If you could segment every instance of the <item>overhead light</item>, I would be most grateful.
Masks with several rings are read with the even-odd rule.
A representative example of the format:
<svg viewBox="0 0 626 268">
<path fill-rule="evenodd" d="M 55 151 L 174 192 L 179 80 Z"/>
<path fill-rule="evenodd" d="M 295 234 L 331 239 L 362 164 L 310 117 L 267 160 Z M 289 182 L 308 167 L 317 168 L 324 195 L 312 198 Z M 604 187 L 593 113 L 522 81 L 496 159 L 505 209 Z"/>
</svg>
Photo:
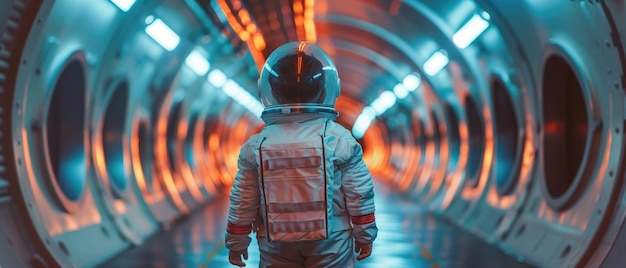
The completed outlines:
<svg viewBox="0 0 626 268">
<path fill-rule="evenodd" d="M 224 85 L 222 89 L 224 93 L 232 98 L 236 97 L 237 95 L 238 90 L 239 86 L 235 81 L 229 79 Z"/>
<path fill-rule="evenodd" d="M 260 103 L 262 102 L 256 101 L 249 110 L 258 117 L 260 118 L 261 115 L 264 109 L 264 106 Z"/>
<path fill-rule="evenodd" d="M 488 13 L 484 12 L 482 13 L 487 15 L 482 16 L 478 14 L 474 14 L 467 23 L 462 26 L 452 37 L 453 41 L 458 48 L 463 49 L 470 45 L 479 36 L 489 27 L 489 22 L 485 19 L 490 17 Z"/>
<path fill-rule="evenodd" d="M 408 75 L 403 79 L 402 84 L 408 91 L 413 91 L 417 89 L 420 85 L 421 83 L 421 79 L 419 75 L 415 73 L 412 73 Z"/>
<path fill-rule="evenodd" d="M 203 76 L 208 72 L 210 65 L 205 56 L 197 49 L 192 51 L 186 59 L 185 62 L 197 75 L 202 76 Z"/>
<path fill-rule="evenodd" d="M 376 118 L 377 114 L 376 110 L 372 107 L 370 106 L 366 106 L 361 113 L 356 119 L 352 129 L 352 133 L 354 137 L 358 139 L 362 138 L 364 134 L 367 130 L 375 118 Z"/>
<path fill-rule="evenodd" d="M 126 12 L 135 4 L 136 0 L 111 0 L 112 3 L 116 5 L 119 9 L 125 12 Z"/>
<path fill-rule="evenodd" d="M 224 86 L 224 85 L 228 79 L 227 78 L 225 74 L 221 71 L 216 69 L 212 71 L 211 71 L 208 76 L 207 79 L 213 86 L 218 88 Z"/>
<path fill-rule="evenodd" d="M 222 88 L 223 92 L 255 115 L 255 116 L 260 117 L 264 107 L 261 103 L 246 90 L 244 89 L 236 82 L 234 80 L 228 79 Z"/>
<path fill-rule="evenodd" d="M 369 115 L 362 113 L 357 118 L 353 126 L 352 131 L 353 136 L 358 139 L 362 138 L 369 127 L 374 118 Z"/>
<path fill-rule="evenodd" d="M 428 59 L 427 59 L 423 66 L 424 70 L 425 73 L 431 76 L 435 76 L 437 74 L 449 63 L 449 59 L 443 50 L 441 50 L 436 52 Z"/>
<path fill-rule="evenodd" d="M 409 93 L 409 92 L 405 87 L 403 84 L 399 83 L 394 86 L 393 91 L 397 98 L 402 99 L 404 99 Z"/>
<path fill-rule="evenodd" d="M 361 113 L 364 116 L 366 116 L 372 120 L 376 117 L 376 113 L 374 109 L 370 106 L 366 106 Z"/>
<path fill-rule="evenodd" d="M 177 47 L 180 42 L 180 37 L 168 26 L 160 19 L 157 18 L 151 23 L 147 26 L 145 30 L 147 34 L 164 48 L 168 51 L 172 51 Z"/>
<path fill-rule="evenodd" d="M 388 109 L 393 106 L 396 102 L 396 97 L 393 92 L 388 91 L 384 91 L 376 100 L 372 102 L 371 107 L 375 110 L 377 116 L 383 113 Z"/>
</svg>

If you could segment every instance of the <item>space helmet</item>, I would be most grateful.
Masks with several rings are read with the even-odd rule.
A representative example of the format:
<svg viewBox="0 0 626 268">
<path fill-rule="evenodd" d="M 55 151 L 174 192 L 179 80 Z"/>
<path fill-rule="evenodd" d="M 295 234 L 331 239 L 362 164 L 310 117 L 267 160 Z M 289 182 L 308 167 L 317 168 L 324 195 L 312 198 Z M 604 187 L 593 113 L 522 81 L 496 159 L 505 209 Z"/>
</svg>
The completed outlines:
<svg viewBox="0 0 626 268">
<path fill-rule="evenodd" d="M 270 54 L 262 68 L 258 81 L 259 95 L 265 108 L 261 116 L 295 113 L 327 113 L 336 116 L 335 103 L 340 93 L 340 81 L 335 64 L 327 53 L 316 45 L 301 41 L 287 43 L 277 48 Z"/>
</svg>

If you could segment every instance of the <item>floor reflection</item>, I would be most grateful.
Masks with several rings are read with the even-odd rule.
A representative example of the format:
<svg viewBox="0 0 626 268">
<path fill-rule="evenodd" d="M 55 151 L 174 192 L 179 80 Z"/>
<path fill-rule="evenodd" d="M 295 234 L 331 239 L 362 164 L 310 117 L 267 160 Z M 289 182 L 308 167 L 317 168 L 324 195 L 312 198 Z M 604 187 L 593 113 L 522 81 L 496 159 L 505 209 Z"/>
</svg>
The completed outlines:
<svg viewBox="0 0 626 268">
<path fill-rule="evenodd" d="M 357 263 L 357 267 L 431 267 L 532 267 L 519 262 L 503 253 L 496 247 L 488 244 L 477 237 L 443 221 L 428 213 L 424 207 L 413 203 L 408 199 L 396 193 L 387 185 L 376 181 L 376 215 L 379 232 L 378 238 L 374 244 L 372 257 Z M 236 267 L 229 264 L 227 258 L 228 251 L 224 247 L 223 241 L 228 203 L 228 196 L 222 196 L 217 198 L 191 215 L 179 221 L 169 230 L 158 234 L 147 241 L 141 246 L 127 251 L 101 265 L 103 267 Z M 259 253 L 256 239 L 253 239 L 249 251 L 249 258 L 246 262 L 248 267 L 258 267 Z"/>
</svg>

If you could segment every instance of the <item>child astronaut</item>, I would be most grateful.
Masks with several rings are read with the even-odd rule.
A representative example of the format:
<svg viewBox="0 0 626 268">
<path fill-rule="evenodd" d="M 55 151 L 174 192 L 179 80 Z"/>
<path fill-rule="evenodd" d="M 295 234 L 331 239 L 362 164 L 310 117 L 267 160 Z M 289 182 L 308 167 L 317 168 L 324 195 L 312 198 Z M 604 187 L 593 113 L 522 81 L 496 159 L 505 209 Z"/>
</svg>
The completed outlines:
<svg viewBox="0 0 626 268">
<path fill-rule="evenodd" d="M 228 249 L 230 263 L 239 266 L 246 266 L 241 257 L 247 260 L 250 232 L 256 232 L 260 251 L 260 267 L 355 267 L 355 258 L 361 260 L 371 255 L 373 242 L 378 234 L 375 219 L 374 193 L 371 175 L 362 158 L 362 149 L 348 130 L 334 121 L 338 115 L 334 106 L 340 91 L 340 82 L 336 68 L 330 56 L 318 46 L 304 42 L 291 42 L 281 46 L 271 53 L 263 66 L 258 83 L 260 96 L 265 107 L 262 117 L 266 125 L 260 133 L 253 136 L 242 146 L 238 161 L 238 170 L 230 196 L 230 203 L 225 241 Z"/>
</svg>

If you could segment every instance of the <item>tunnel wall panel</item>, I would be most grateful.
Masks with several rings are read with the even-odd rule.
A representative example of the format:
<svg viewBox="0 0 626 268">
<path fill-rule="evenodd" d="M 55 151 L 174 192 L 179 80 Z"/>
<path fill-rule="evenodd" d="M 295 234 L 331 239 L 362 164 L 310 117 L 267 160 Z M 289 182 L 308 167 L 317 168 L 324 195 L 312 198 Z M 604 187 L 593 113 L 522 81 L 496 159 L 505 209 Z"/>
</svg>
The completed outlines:
<svg viewBox="0 0 626 268">
<path fill-rule="evenodd" d="M 113 63 L 103 64 L 105 70 L 110 68 L 117 71 L 112 73 L 105 71 L 101 72 L 102 87 L 95 98 L 101 100 L 93 103 L 94 113 L 91 128 L 95 130 L 92 135 L 94 150 L 95 171 L 98 179 L 99 200 L 106 214 L 113 219 L 118 229 L 125 238 L 137 246 L 157 231 L 158 227 L 156 218 L 150 212 L 140 191 L 137 191 L 137 180 L 134 175 L 132 162 L 133 120 L 133 104 L 137 94 L 132 92 L 141 92 L 146 89 L 137 88 L 134 81 L 128 81 L 126 76 L 116 75 L 116 73 L 126 69 L 128 73 L 133 73 L 123 64 Z M 125 189 L 116 189 L 113 179 L 125 181 L 126 185 Z M 107 126 L 107 120 L 115 120 L 115 126 Z M 127 94 L 123 98 L 120 94 Z M 127 92 L 118 92 L 123 89 Z"/>
<path fill-rule="evenodd" d="M 615 128 L 621 129 L 623 117 L 622 92 L 618 90 L 602 90 L 608 88 L 613 88 L 612 81 L 621 74 L 615 48 L 605 45 L 603 40 L 609 40 L 610 36 L 604 15 L 597 3 L 574 2 L 572 3 L 541 3 L 529 4 L 516 10 L 527 10 L 534 19 L 533 26 L 549 35 L 537 43 L 522 40 L 525 54 L 532 58 L 545 59 L 554 53 L 559 53 L 571 62 L 584 91 L 585 103 L 589 108 L 585 116 L 589 118 L 590 125 L 586 153 L 581 167 L 588 173 L 581 175 L 591 179 L 588 184 L 581 183 L 581 193 L 571 207 L 558 209 L 547 204 L 542 184 L 545 179 L 545 166 L 541 165 L 529 193 L 529 199 L 520 216 L 509 233 L 502 242 L 504 248 L 514 248 L 513 253 L 522 256 L 531 263 L 542 267 L 561 266 L 572 266 L 588 257 L 589 252 L 593 250 L 603 229 L 599 229 L 607 219 L 606 210 L 615 200 L 613 189 L 615 182 L 615 174 L 621 158 L 621 149 L 615 150 L 611 148 L 622 148 L 622 135 L 615 135 Z M 587 18 L 577 22 L 578 26 L 570 28 L 558 27 L 568 18 L 557 18 L 549 10 L 559 9 L 570 18 L 577 17 Z M 545 64 L 528 61 L 535 77 L 540 78 Z M 593 38 L 585 37 L 568 31 L 575 28 L 582 29 L 594 34 Z M 507 14 L 513 12 L 505 3 L 492 4 L 501 6 L 500 12 Z M 515 29 L 517 35 L 527 37 L 526 29 Z M 535 88 L 542 91 L 541 80 L 537 79 Z M 526 240 L 531 241 L 540 241 L 537 247 L 532 243 L 519 243 Z M 541 162 L 545 154 L 540 153 L 536 161 Z M 557 50 L 565 53 L 555 52 L 555 45 L 560 46 Z M 599 154 L 597 158 L 593 156 L 595 150 Z M 524 229 L 520 235 L 516 236 L 517 232 Z M 537 47 L 544 51 L 537 53 Z M 548 130 L 541 128 L 542 133 Z"/>
<path fill-rule="evenodd" d="M 104 7 L 98 6 L 84 7 L 87 12 L 68 17 L 61 11 L 67 8 L 66 4 L 75 5 L 76 3 L 69 2 L 53 5 L 47 1 L 37 17 L 42 21 L 38 28 L 31 30 L 24 52 L 26 56 L 22 60 L 23 64 L 20 70 L 16 87 L 13 135 L 17 141 L 16 158 L 24 164 L 18 167 L 18 176 L 25 179 L 19 183 L 23 197 L 28 206 L 28 213 L 37 230 L 38 237 L 45 241 L 48 250 L 60 266 L 68 266 L 70 262 L 79 265 L 92 265 L 112 256 L 128 246 L 127 242 L 115 232 L 116 228 L 110 220 L 103 216 L 94 198 L 95 186 L 92 182 L 93 176 L 89 169 L 93 167 L 88 159 L 84 159 L 87 178 L 83 196 L 74 203 L 72 211 L 67 211 L 54 200 L 56 194 L 51 189 L 51 171 L 46 163 L 49 159 L 45 155 L 41 158 L 41 150 L 46 141 L 40 131 L 47 131 L 45 111 L 50 105 L 48 101 L 52 93 L 51 90 L 55 85 L 67 63 L 78 62 L 85 79 L 84 91 L 85 97 L 90 96 L 91 82 L 90 68 L 86 55 L 103 49 L 102 44 L 78 44 L 74 38 L 79 34 L 83 33 L 80 28 L 68 33 L 64 27 L 59 25 L 61 18 L 89 20 L 80 16 L 88 16 L 88 11 Z M 93 242 L 104 246 L 98 251 L 83 252 L 82 236 L 91 236 Z M 93 27 L 106 27 L 106 20 L 99 21 L 92 17 Z M 85 140 L 84 149 L 86 155 L 90 150 L 89 142 Z M 59 42 L 67 41 L 66 46 L 60 47 Z M 112 31 L 102 30 L 101 34 L 106 35 Z M 78 106 L 87 104 L 78 100 Z"/>
<path fill-rule="evenodd" d="M 26 204 L 21 197 L 18 183 L 16 167 L 17 161 L 13 154 L 12 124 L 13 98 L 21 56 L 30 30 L 36 22 L 38 12 L 42 5 L 42 1 L 5 1 L 0 12 L 0 220 L 0 266 L 15 267 L 42 265 L 53 262 L 44 245 L 43 241 L 37 237 L 33 223 L 29 221 L 26 211 Z"/>
</svg>

